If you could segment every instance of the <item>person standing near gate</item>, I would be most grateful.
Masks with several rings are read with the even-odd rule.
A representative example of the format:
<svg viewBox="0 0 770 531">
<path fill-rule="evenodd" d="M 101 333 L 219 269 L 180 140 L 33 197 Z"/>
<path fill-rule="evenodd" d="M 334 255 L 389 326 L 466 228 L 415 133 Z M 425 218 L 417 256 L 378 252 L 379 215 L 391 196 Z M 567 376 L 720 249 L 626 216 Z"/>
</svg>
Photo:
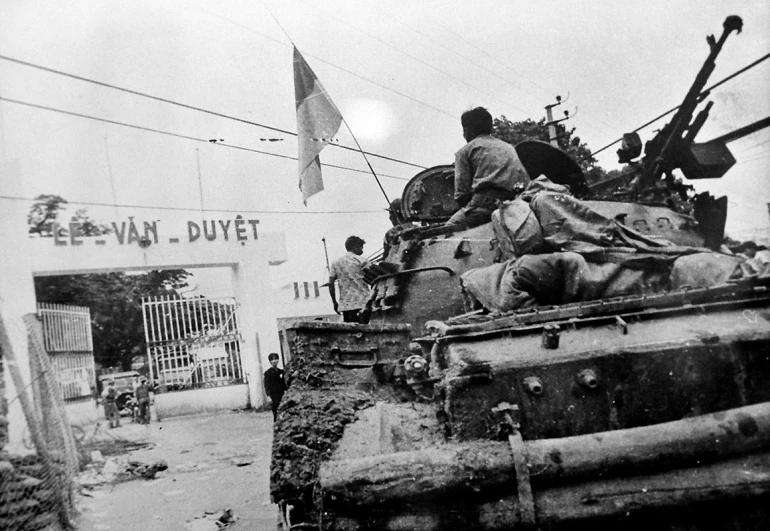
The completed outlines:
<svg viewBox="0 0 770 531">
<path fill-rule="evenodd" d="M 365 241 L 357 236 L 349 236 L 345 242 L 346 254 L 331 263 L 328 286 L 335 313 L 342 313 L 343 322 L 349 322 L 365 324 L 369 321 L 360 311 L 366 306 L 369 294 L 369 286 L 364 279 L 364 271 L 368 264 L 366 260 L 361 258 Z M 339 283 L 339 304 L 336 295 L 335 282 Z"/>
<path fill-rule="evenodd" d="M 150 402 L 149 387 L 147 384 L 147 378 L 142 377 L 139 384 L 134 391 L 136 400 L 137 400 L 139 411 L 139 422 L 143 424 L 150 424 Z"/>
<path fill-rule="evenodd" d="M 268 357 L 271 366 L 264 374 L 264 378 L 263 382 L 265 391 L 270 398 L 274 421 L 277 419 L 277 413 L 278 407 L 287 387 L 284 375 L 284 370 L 278 368 L 279 356 L 277 353 L 270 353 Z"/>
<path fill-rule="evenodd" d="M 110 428 L 116 428 L 120 426 L 119 418 L 119 413 L 117 405 L 118 392 L 115 388 L 115 383 L 113 379 L 110 379 L 107 387 L 103 390 L 102 395 L 104 406 L 105 416 L 108 421 Z"/>
</svg>

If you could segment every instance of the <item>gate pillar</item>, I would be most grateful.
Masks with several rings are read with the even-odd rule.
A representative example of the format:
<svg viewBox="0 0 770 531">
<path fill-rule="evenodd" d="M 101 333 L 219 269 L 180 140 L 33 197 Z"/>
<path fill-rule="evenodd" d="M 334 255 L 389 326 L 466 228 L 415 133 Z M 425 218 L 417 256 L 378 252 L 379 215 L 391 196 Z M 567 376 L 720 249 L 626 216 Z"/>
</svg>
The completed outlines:
<svg viewBox="0 0 770 531">
<path fill-rule="evenodd" d="M 30 369 L 26 328 L 22 320 L 24 314 L 33 314 L 37 311 L 33 277 L 30 266 L 31 258 L 28 245 L 27 202 L 19 200 L 2 198 L 0 202 L 0 281 L 0 312 L 15 356 L 16 366 L 25 382 L 30 382 Z M 2 375 L 5 397 L 10 403 L 8 407 L 8 443 L 6 450 L 16 454 L 30 453 L 23 445 L 23 434 L 27 424 L 19 400 L 12 400 L 20 393 L 26 393 L 32 402 L 31 388 L 17 390 L 12 382 L 8 365 L 10 357 L 4 353 L 2 362 L 4 366 Z M 3 194 L 9 197 L 26 197 L 21 178 L 21 170 L 18 161 L 0 162 L 0 180 L 3 184 Z"/>
<path fill-rule="evenodd" d="M 269 275 L 269 266 L 266 260 L 243 261 L 231 267 L 231 278 L 233 289 L 238 306 L 239 325 L 243 339 L 242 350 L 242 361 L 248 381 L 250 405 L 256 409 L 265 405 L 266 399 L 262 384 L 263 370 L 267 363 L 266 358 L 269 352 L 277 349 L 277 327 L 272 310 L 272 301 L 266 286 Z M 262 337 L 257 333 L 263 331 Z"/>
</svg>

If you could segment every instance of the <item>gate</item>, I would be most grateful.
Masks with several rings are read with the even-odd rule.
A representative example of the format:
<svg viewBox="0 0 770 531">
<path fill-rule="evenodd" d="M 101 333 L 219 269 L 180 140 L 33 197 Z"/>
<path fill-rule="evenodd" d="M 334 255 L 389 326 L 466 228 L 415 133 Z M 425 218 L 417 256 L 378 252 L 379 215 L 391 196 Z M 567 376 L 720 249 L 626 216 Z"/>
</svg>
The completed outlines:
<svg viewBox="0 0 770 531">
<path fill-rule="evenodd" d="M 95 387 L 95 373 L 90 308 L 40 302 L 36 305 L 42 327 L 44 347 L 49 356 L 63 392 L 64 399 L 69 401 L 92 397 Z"/>
<path fill-rule="evenodd" d="M 182 298 L 175 296 L 143 298 L 142 305 L 150 377 L 162 390 L 169 391 L 215 387 L 246 383 L 241 361 L 241 346 L 242 340 L 238 325 L 237 308 L 234 298 L 210 299 L 204 297 Z"/>
</svg>

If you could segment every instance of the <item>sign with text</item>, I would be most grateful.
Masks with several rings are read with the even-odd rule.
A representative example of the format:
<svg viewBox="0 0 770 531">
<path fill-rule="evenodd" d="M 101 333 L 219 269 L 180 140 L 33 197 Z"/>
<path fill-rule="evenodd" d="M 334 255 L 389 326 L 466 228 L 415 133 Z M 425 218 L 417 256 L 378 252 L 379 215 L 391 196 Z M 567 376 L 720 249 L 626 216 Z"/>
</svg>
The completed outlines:
<svg viewBox="0 0 770 531">
<path fill-rule="evenodd" d="M 159 221 L 143 222 L 134 221 L 134 217 L 129 217 L 127 221 L 118 222 L 114 221 L 106 225 L 108 232 L 92 238 L 96 245 L 105 245 L 108 240 L 112 239 L 121 245 L 137 244 L 141 247 L 162 243 L 178 244 L 183 241 L 189 243 L 200 241 L 224 241 L 245 242 L 251 240 L 258 240 L 257 219 L 247 219 L 239 215 L 232 219 L 217 219 L 186 222 L 186 238 L 174 237 L 163 238 Z M 82 223 L 73 222 L 66 225 L 55 223 L 53 227 L 54 243 L 58 246 L 74 246 L 83 245 L 85 236 Z"/>
</svg>

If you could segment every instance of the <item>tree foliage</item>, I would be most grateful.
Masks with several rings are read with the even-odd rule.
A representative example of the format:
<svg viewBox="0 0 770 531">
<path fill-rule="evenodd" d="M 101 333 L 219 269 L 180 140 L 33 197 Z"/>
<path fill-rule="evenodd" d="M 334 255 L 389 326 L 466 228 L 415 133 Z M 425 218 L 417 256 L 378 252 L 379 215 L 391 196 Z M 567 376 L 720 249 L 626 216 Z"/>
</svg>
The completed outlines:
<svg viewBox="0 0 770 531">
<path fill-rule="evenodd" d="M 141 304 L 142 298 L 171 294 L 187 285 L 188 272 L 178 269 L 152 271 L 142 274 L 127 274 L 120 272 L 97 274 L 35 277 L 35 284 L 37 301 L 85 306 L 91 309 L 92 326 L 95 360 L 103 367 L 119 367 L 123 370 L 129 370 L 134 357 L 145 353 L 145 338 Z M 67 201 L 57 195 L 40 195 L 32 206 L 28 217 L 30 233 L 38 234 L 44 237 L 52 237 L 54 224 L 64 212 Z M 80 232 L 85 236 L 96 236 L 110 230 L 106 227 L 98 224 L 89 218 L 85 209 L 80 209 L 72 218 L 74 222 L 81 223 Z"/>
<path fill-rule="evenodd" d="M 579 164 L 589 183 L 602 179 L 607 174 L 597 163 L 596 159 L 591 155 L 591 151 L 586 144 L 582 142 L 579 136 L 574 136 L 575 128 L 567 129 L 562 122 L 555 125 L 557 140 L 560 149 L 566 153 Z M 504 115 L 493 120 L 493 135 L 498 138 L 513 145 L 526 140 L 537 140 L 549 143 L 549 133 L 545 118 L 535 121 L 531 119 L 515 122 L 510 121 Z"/>
<path fill-rule="evenodd" d="M 53 224 L 57 219 L 60 212 L 64 210 L 67 203 L 65 199 L 58 195 L 42 194 L 35 198 L 37 202 L 32 205 L 27 217 L 30 234 L 39 234 L 42 236 L 53 236 Z"/>
<path fill-rule="evenodd" d="M 119 367 L 123 370 L 129 370 L 134 357 L 145 353 L 145 338 L 141 305 L 143 297 L 169 295 L 175 289 L 185 287 L 188 274 L 185 270 L 162 270 L 136 275 L 128 275 L 120 272 L 100 274 L 37 277 L 35 281 L 36 296 L 39 301 L 90 307 L 95 359 L 102 367 Z"/>
<path fill-rule="evenodd" d="M 59 215 L 66 210 L 67 201 L 59 195 L 41 194 L 35 198 L 37 202 L 32 205 L 28 217 L 29 233 L 47 237 L 53 236 L 54 224 L 63 223 L 59 228 L 59 236 L 69 236 L 69 224 L 59 219 Z M 107 226 L 95 223 L 87 214 L 87 209 L 77 209 L 69 222 L 79 223 L 79 236 L 96 236 L 112 232 Z"/>
</svg>

